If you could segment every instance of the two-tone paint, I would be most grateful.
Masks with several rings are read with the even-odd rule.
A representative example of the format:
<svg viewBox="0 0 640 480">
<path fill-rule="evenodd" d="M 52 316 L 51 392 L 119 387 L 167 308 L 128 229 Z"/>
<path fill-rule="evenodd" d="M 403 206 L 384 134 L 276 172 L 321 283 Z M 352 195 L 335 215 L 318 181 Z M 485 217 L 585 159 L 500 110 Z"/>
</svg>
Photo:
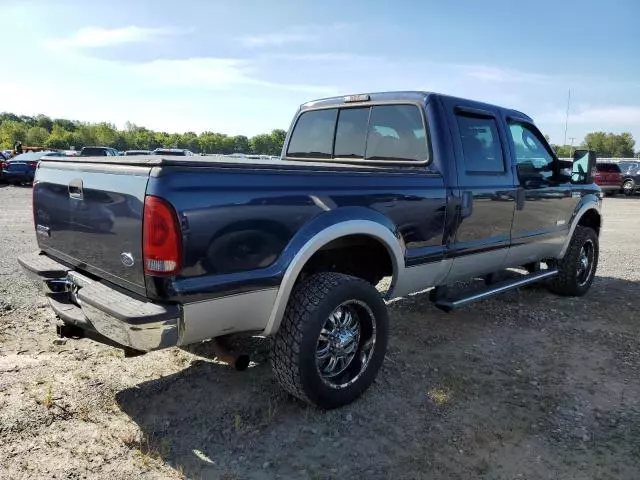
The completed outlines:
<svg viewBox="0 0 640 480">
<path fill-rule="evenodd" d="M 393 280 L 389 298 L 539 260 L 562 257 L 573 229 L 585 214 L 599 215 L 600 203 L 597 185 L 573 185 L 569 181 L 541 186 L 521 186 L 508 130 L 509 119 L 531 124 L 531 119 L 519 112 L 477 102 L 421 92 L 371 94 L 366 104 L 412 103 L 423 109 L 430 157 L 421 163 L 388 164 L 336 161 L 260 161 L 138 157 L 96 160 L 89 163 L 44 161 L 39 168 L 34 192 L 36 224 L 50 230 L 38 237 L 41 249 L 61 261 L 156 302 L 179 304 L 182 309 L 180 343 L 184 344 L 235 331 L 261 331 L 268 335 L 276 331 L 299 272 L 314 253 L 333 240 L 352 235 L 366 235 L 383 245 L 391 260 Z M 182 272 L 167 279 L 143 275 L 141 254 L 142 207 L 145 195 L 161 196 L 175 208 L 180 222 L 184 255 Z M 463 153 L 454 117 L 458 109 L 484 112 L 497 119 L 506 168 L 502 175 L 471 175 L 464 171 Z M 342 97 L 311 102 L 302 106 L 293 121 L 292 128 L 300 114 L 311 109 L 345 106 Z M 123 252 L 131 256 L 130 266 L 120 262 Z"/>
</svg>

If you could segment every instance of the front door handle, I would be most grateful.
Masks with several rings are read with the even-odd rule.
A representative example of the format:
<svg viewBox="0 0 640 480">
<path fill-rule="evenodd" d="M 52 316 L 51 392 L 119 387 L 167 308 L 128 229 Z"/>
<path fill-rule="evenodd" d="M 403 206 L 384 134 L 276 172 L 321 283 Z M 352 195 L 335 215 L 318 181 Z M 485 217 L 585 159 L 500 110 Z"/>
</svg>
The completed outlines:
<svg viewBox="0 0 640 480">
<path fill-rule="evenodd" d="M 77 199 L 83 199 L 83 186 L 82 179 L 74 179 L 69 182 L 68 189 L 69 197 Z"/>
</svg>

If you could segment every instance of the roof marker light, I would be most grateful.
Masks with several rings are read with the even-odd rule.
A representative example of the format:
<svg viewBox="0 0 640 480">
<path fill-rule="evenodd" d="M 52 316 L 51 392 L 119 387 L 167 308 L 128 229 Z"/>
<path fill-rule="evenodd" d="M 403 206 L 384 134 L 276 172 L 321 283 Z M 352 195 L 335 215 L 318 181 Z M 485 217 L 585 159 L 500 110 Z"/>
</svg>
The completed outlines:
<svg viewBox="0 0 640 480">
<path fill-rule="evenodd" d="M 345 103 L 370 101 L 370 96 L 367 94 L 360 94 L 358 95 L 349 95 L 344 97 L 344 101 Z"/>
</svg>

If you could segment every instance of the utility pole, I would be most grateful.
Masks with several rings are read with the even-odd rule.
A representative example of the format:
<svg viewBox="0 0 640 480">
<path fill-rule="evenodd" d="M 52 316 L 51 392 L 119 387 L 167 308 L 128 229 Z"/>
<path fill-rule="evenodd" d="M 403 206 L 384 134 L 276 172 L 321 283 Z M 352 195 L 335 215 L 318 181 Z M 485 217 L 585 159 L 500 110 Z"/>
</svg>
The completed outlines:
<svg viewBox="0 0 640 480">
<path fill-rule="evenodd" d="M 575 138 L 576 137 L 569 137 L 570 143 L 570 157 L 574 156 L 573 155 L 573 145 Z"/>
<path fill-rule="evenodd" d="M 563 146 L 567 144 L 567 137 L 568 121 L 570 105 L 570 88 L 568 91 L 567 107 L 566 112 L 565 129 L 564 138 L 564 142 Z"/>
</svg>

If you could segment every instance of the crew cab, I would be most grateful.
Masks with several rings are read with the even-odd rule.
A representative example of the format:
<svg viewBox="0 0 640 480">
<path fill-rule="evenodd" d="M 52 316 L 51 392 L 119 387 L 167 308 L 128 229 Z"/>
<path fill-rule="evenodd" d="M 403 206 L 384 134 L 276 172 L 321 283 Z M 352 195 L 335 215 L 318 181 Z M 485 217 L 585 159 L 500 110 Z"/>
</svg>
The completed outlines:
<svg viewBox="0 0 640 480">
<path fill-rule="evenodd" d="M 389 335 L 389 320 L 385 301 L 428 289 L 434 304 L 445 312 L 532 282 L 545 282 L 551 291 L 564 296 L 583 296 L 592 284 L 598 263 L 602 192 L 590 176 L 596 162 L 593 152 L 577 151 L 572 162 L 560 162 L 530 117 L 518 111 L 469 100 L 425 92 L 389 92 L 322 99 L 303 104 L 295 114 L 279 160 L 154 155 L 110 158 L 45 159 L 39 163 L 34 186 L 34 216 L 39 250 L 18 260 L 44 290 L 62 323 L 61 334 L 73 329 L 132 354 L 215 339 L 214 344 L 230 335 L 273 336 L 272 368 L 281 386 L 292 395 L 321 408 L 335 408 L 353 401 L 372 384 L 384 360 Z M 475 278 L 485 279 L 477 290 L 462 292 L 449 288 L 455 282 Z M 381 294 L 376 286 L 383 277 L 391 277 L 389 290 Z M 519 269 L 517 274 L 501 275 L 508 268 Z"/>
</svg>

